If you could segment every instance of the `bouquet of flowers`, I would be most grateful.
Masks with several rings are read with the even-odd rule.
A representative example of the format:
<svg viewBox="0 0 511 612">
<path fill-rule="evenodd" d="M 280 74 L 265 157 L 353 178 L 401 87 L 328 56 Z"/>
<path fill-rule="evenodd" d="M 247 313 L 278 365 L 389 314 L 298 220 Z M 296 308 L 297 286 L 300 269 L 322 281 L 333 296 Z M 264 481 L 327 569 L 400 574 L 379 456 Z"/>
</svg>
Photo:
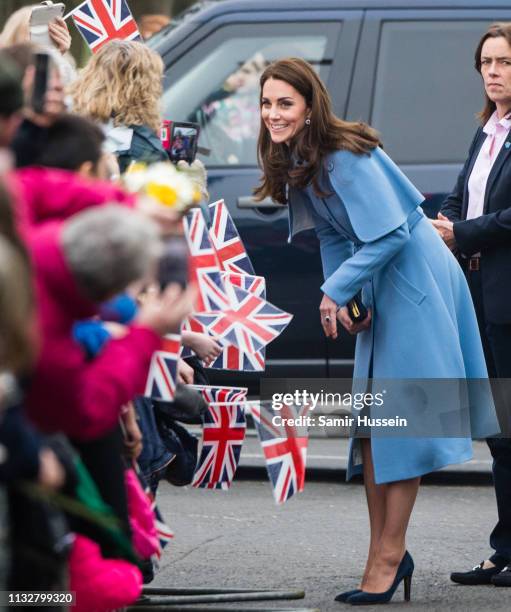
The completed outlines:
<svg viewBox="0 0 511 612">
<path fill-rule="evenodd" d="M 129 167 L 123 177 L 124 186 L 129 192 L 136 193 L 140 196 L 149 198 L 180 213 L 184 213 L 190 208 L 199 204 L 202 198 L 201 188 L 188 172 L 178 169 L 170 162 L 160 162 L 149 165 L 135 161 Z"/>
</svg>

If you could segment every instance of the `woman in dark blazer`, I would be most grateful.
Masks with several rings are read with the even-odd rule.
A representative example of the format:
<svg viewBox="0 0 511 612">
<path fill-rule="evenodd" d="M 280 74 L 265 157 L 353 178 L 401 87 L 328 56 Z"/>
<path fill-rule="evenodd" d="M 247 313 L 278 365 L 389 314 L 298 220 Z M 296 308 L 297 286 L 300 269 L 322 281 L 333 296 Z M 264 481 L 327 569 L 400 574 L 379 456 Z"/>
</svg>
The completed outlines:
<svg viewBox="0 0 511 612">
<path fill-rule="evenodd" d="M 458 178 L 454 191 L 444 202 L 438 219 L 433 222 L 446 244 L 459 255 L 459 260 L 466 273 L 476 311 L 489 374 L 493 378 L 511 378 L 511 94 L 511 23 L 491 25 L 480 41 L 475 53 L 475 65 L 483 80 L 486 103 L 479 116 L 481 123 L 471 145 L 468 158 Z M 511 553 L 511 454 L 509 394 L 502 381 L 495 398 L 500 406 L 501 424 L 505 437 L 489 438 L 488 442 L 493 458 L 493 472 L 498 511 L 498 522 L 490 537 L 490 544 L 495 552 L 472 571 L 452 573 L 451 580 L 463 584 L 496 584 L 502 586 L 511 586 Z"/>
</svg>

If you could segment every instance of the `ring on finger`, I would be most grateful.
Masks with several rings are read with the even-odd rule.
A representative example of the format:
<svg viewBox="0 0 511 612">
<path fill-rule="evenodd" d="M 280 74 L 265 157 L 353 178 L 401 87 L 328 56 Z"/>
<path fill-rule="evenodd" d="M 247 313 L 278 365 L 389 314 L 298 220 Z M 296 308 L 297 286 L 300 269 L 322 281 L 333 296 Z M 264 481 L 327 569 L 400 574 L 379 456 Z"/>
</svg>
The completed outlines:
<svg viewBox="0 0 511 612">
<path fill-rule="evenodd" d="M 332 320 L 331 319 L 329 315 L 326 315 L 324 319 L 325 322 L 328 323 Z"/>
</svg>

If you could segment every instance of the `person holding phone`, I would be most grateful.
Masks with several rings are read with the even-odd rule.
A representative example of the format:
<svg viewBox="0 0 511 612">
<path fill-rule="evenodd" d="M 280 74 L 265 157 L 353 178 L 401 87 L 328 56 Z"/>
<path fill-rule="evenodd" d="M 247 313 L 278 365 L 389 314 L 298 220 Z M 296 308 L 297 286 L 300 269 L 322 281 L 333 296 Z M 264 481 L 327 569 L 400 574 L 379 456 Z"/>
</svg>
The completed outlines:
<svg viewBox="0 0 511 612">
<path fill-rule="evenodd" d="M 485 96 L 484 109 L 478 114 L 481 124 L 475 134 L 465 163 L 453 191 L 443 203 L 438 220 L 432 221 L 446 244 L 458 254 L 459 261 L 466 274 L 475 306 L 489 374 L 494 379 L 511 379 L 511 294 L 509 282 L 511 275 L 511 208 L 509 196 L 511 188 L 511 23 L 499 23 L 491 26 L 482 36 L 475 53 L 475 66 L 482 79 Z M 511 455 L 509 391 L 504 387 L 501 400 L 508 430 L 504 436 L 487 439 L 493 459 L 492 465 L 498 513 L 498 521 L 491 534 L 489 543 L 494 552 L 471 570 L 452 572 L 451 578 L 454 582 L 467 585 L 492 584 L 511 587 Z"/>
<path fill-rule="evenodd" d="M 262 182 L 255 192 L 257 199 L 268 197 L 289 206 L 291 239 L 302 230 L 314 228 L 319 239 L 325 280 L 320 308 L 321 325 L 327 338 L 338 338 L 337 321 L 352 334 L 358 334 L 353 378 L 361 380 L 378 379 L 435 379 L 487 378 L 487 373 L 474 310 L 466 281 L 456 261 L 419 208 L 424 198 L 383 151 L 377 131 L 362 123 L 344 122 L 333 114 L 329 94 L 311 64 L 293 57 L 272 63 L 262 74 L 260 82 L 261 123 L 258 144 L 258 158 L 263 171 Z M 406 549 L 405 536 L 422 475 L 444 466 L 469 460 L 473 453 L 469 437 L 394 437 L 371 433 L 371 438 L 351 440 L 347 479 L 363 471 L 369 513 L 370 543 L 365 570 L 359 588 L 342 593 L 335 599 L 357 605 L 389 602 L 401 580 L 405 582 L 405 598 L 409 600 L 413 561 Z M 471 416 L 458 409 L 456 417 L 474 437 L 499 431 L 490 392 L 472 408 Z M 345 306 L 360 290 L 368 312 L 364 321 L 353 323 Z M 481 426 L 473 428 L 478 418 Z"/>
<path fill-rule="evenodd" d="M 23 7 L 12 13 L 7 20 L 0 35 L 0 48 L 27 42 L 31 41 L 30 25 L 31 19 L 34 9 L 47 9 L 51 8 L 39 5 L 32 5 Z M 56 49 L 63 55 L 67 54 L 71 46 L 71 37 L 66 22 L 60 17 L 57 17 L 48 23 L 48 30 L 49 38 Z"/>
<path fill-rule="evenodd" d="M 64 90 L 59 71 L 53 63 L 49 54 L 43 52 L 39 53 L 35 52 L 37 48 L 30 43 L 24 43 L 5 48 L 0 51 L 0 55 L 16 65 L 20 72 L 20 80 L 23 86 L 24 102 L 22 113 L 22 120 L 10 142 L 10 147 L 15 156 L 17 167 L 23 167 L 34 164 L 46 145 L 47 131 L 65 110 Z"/>
</svg>

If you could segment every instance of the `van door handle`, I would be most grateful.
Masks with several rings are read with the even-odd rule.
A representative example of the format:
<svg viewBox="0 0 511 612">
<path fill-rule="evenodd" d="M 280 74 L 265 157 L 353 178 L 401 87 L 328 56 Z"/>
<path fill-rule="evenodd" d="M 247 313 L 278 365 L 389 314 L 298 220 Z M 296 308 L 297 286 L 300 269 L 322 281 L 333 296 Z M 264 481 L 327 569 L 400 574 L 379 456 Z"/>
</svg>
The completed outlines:
<svg viewBox="0 0 511 612">
<path fill-rule="evenodd" d="M 253 196 L 242 196 L 237 199 L 237 204 L 238 208 L 246 209 L 249 208 L 257 208 L 276 209 L 287 208 L 286 204 L 281 204 L 268 197 L 260 201 L 256 201 Z"/>
</svg>

